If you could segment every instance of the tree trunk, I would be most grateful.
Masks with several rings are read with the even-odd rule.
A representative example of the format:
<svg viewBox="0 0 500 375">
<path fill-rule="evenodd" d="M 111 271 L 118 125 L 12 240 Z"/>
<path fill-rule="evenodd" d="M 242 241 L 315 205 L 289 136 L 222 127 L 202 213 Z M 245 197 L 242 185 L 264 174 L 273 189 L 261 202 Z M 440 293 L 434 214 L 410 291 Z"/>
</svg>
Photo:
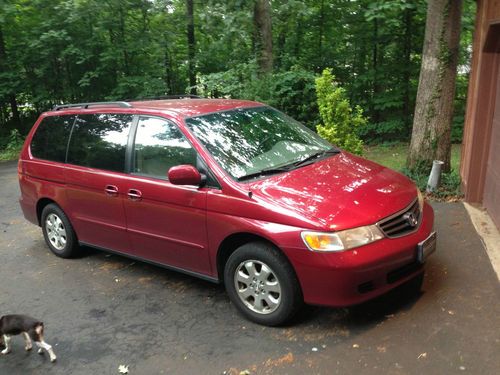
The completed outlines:
<svg viewBox="0 0 500 375">
<path fill-rule="evenodd" d="M 6 64 L 6 52 L 5 43 L 3 35 L 3 31 L 0 24 L 0 68 L 2 68 L 3 69 Z"/>
<path fill-rule="evenodd" d="M 407 167 L 411 169 L 430 168 L 433 160 L 440 160 L 444 162 L 443 171 L 448 172 L 450 168 L 451 140 L 451 126 L 453 114 L 453 104 L 458 56 L 462 0 L 430 0 L 428 4 L 426 27 L 422 60 L 410 148 L 407 161 Z"/>
<path fill-rule="evenodd" d="M 194 7 L 193 0 L 186 0 L 187 14 L 187 31 L 188 53 L 188 71 L 190 90 L 190 94 L 196 95 L 196 85 L 195 62 L 195 44 L 194 21 Z"/>
<path fill-rule="evenodd" d="M 404 61 L 405 65 L 403 68 L 402 84 L 404 88 L 403 99 L 403 117 L 405 128 L 405 134 L 407 134 L 411 131 L 410 127 L 411 122 L 410 101 L 410 84 L 411 62 L 412 38 L 412 21 L 413 9 L 405 9 L 403 18 L 405 29 L 403 40 Z"/>
<path fill-rule="evenodd" d="M 130 76 L 130 67 L 129 54 L 127 49 L 125 31 L 125 16 L 123 11 L 123 7 L 121 4 L 119 7 L 119 28 L 121 43 L 124 67 L 124 72 L 126 76 Z"/>
<path fill-rule="evenodd" d="M 15 94 L 10 94 L 9 96 L 9 100 L 11 108 L 13 121 L 13 124 L 16 129 L 19 129 L 21 124 L 20 117 L 17 100 Z"/>
<path fill-rule="evenodd" d="M 325 67 L 323 65 L 323 45 L 324 23 L 324 0 L 321 0 L 320 6 L 319 27 L 318 48 L 319 65 L 320 67 L 319 72 L 322 72 Z"/>
<path fill-rule="evenodd" d="M 300 56 L 302 44 L 303 28 L 303 18 L 300 14 L 296 19 L 295 35 L 294 50 L 293 48 L 294 55 L 296 58 Z"/>
<path fill-rule="evenodd" d="M 172 80 L 173 76 L 172 67 L 172 63 L 168 47 L 169 47 L 168 38 L 167 33 L 165 33 L 164 38 L 164 80 L 166 88 L 166 93 L 168 94 L 172 94 L 173 92 L 173 85 Z"/>
<path fill-rule="evenodd" d="M 257 36 L 257 42 L 256 40 L 259 67 L 261 72 L 266 73 L 271 73 L 273 66 L 273 54 L 272 33 L 271 10 L 269 0 L 255 0 L 254 13 L 254 23 Z"/>
<path fill-rule="evenodd" d="M 379 58 L 378 41 L 379 37 L 378 32 L 378 22 L 377 18 L 373 18 L 373 31 L 372 54 L 372 68 L 373 72 L 372 91 L 372 96 L 370 112 L 371 112 L 371 118 L 374 123 L 378 123 L 380 120 L 380 114 L 379 110 L 375 109 L 375 101 L 380 91 L 380 84 L 378 75 L 379 63 Z"/>
<path fill-rule="evenodd" d="M 19 129 L 21 124 L 17 101 L 16 96 L 14 92 L 13 92 L 8 95 L 8 100 L 10 104 L 12 116 L 12 123 L 13 127 Z M 7 54 L 4 37 L 2 28 L 0 26 L 0 71 L 5 71 L 8 65 L 7 62 Z"/>
</svg>

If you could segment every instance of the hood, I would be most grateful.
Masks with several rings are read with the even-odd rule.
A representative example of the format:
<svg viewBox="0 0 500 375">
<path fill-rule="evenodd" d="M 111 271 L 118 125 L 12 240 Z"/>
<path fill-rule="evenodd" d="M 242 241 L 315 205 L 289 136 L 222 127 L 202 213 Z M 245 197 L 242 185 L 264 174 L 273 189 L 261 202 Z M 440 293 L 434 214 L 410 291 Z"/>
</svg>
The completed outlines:
<svg viewBox="0 0 500 375">
<path fill-rule="evenodd" d="M 253 182 L 247 185 L 255 195 L 271 205 L 276 205 L 294 211 L 300 216 L 317 221 L 320 226 L 326 230 L 340 230 L 365 225 L 372 224 L 405 208 L 417 197 L 417 189 L 413 182 L 401 174 L 372 162 L 345 152 L 341 152 L 328 158 L 292 171 Z"/>
</svg>

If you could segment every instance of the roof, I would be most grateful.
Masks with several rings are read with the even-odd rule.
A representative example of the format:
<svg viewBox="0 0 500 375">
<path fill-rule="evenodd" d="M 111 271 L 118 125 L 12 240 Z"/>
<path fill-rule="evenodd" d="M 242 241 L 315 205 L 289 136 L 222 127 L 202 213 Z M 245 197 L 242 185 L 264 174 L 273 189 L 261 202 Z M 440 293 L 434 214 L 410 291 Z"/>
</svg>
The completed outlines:
<svg viewBox="0 0 500 375">
<path fill-rule="evenodd" d="M 161 110 L 165 110 L 179 114 L 185 117 L 190 117 L 210 113 L 239 108 L 262 106 L 262 104 L 257 102 L 244 100 L 226 99 L 176 99 L 174 100 L 158 100 L 129 102 L 133 108 L 139 108 Z"/>
<path fill-rule="evenodd" d="M 68 104 L 55 106 L 53 111 L 76 111 L 93 109 L 94 111 L 98 108 L 100 109 L 121 108 L 120 113 L 124 109 L 133 111 L 144 109 L 142 110 L 163 111 L 173 113 L 181 117 L 189 117 L 222 111 L 240 108 L 246 108 L 262 106 L 262 104 L 254 101 L 230 99 L 190 99 L 173 99 L 128 101 L 114 102 L 101 102 Z"/>
</svg>

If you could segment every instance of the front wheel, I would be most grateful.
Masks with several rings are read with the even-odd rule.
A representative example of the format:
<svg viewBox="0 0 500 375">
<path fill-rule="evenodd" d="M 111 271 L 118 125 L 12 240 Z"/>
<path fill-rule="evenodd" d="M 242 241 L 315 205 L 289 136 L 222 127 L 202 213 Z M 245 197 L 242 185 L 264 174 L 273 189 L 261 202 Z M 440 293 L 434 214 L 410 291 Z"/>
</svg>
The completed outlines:
<svg viewBox="0 0 500 375">
<path fill-rule="evenodd" d="M 49 249 L 57 256 L 64 258 L 70 258 L 77 255 L 79 248 L 73 228 L 67 217 L 60 207 L 54 204 L 49 204 L 43 208 L 41 219 L 41 224 L 44 237 Z"/>
<path fill-rule="evenodd" d="M 250 320 L 263 325 L 274 326 L 283 324 L 290 320 L 303 304 L 301 289 L 293 269 L 285 256 L 271 245 L 260 242 L 253 242 L 241 246 L 231 254 L 226 264 L 224 272 L 224 280 L 225 286 L 231 300 L 241 313 Z"/>
</svg>

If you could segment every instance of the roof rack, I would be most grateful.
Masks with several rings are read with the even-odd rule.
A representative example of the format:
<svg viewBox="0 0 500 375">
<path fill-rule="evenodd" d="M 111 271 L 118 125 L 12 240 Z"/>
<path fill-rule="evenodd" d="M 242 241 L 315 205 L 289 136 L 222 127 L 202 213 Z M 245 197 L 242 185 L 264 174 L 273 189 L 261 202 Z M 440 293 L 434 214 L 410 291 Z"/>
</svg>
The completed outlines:
<svg viewBox="0 0 500 375">
<path fill-rule="evenodd" d="M 129 108 L 133 106 L 129 103 L 124 101 L 112 101 L 110 102 L 96 102 L 80 103 L 68 104 L 58 105 L 54 106 L 53 111 L 57 111 L 62 109 L 71 108 L 76 108 L 80 107 L 86 109 L 90 107 L 91 106 L 116 106 L 124 108 Z"/>
<path fill-rule="evenodd" d="M 197 95 L 187 94 L 180 94 L 178 95 L 169 95 L 157 96 L 147 97 L 135 99 L 128 99 L 125 101 L 144 101 L 152 100 L 173 99 L 200 99 L 204 97 L 202 97 Z"/>
</svg>

